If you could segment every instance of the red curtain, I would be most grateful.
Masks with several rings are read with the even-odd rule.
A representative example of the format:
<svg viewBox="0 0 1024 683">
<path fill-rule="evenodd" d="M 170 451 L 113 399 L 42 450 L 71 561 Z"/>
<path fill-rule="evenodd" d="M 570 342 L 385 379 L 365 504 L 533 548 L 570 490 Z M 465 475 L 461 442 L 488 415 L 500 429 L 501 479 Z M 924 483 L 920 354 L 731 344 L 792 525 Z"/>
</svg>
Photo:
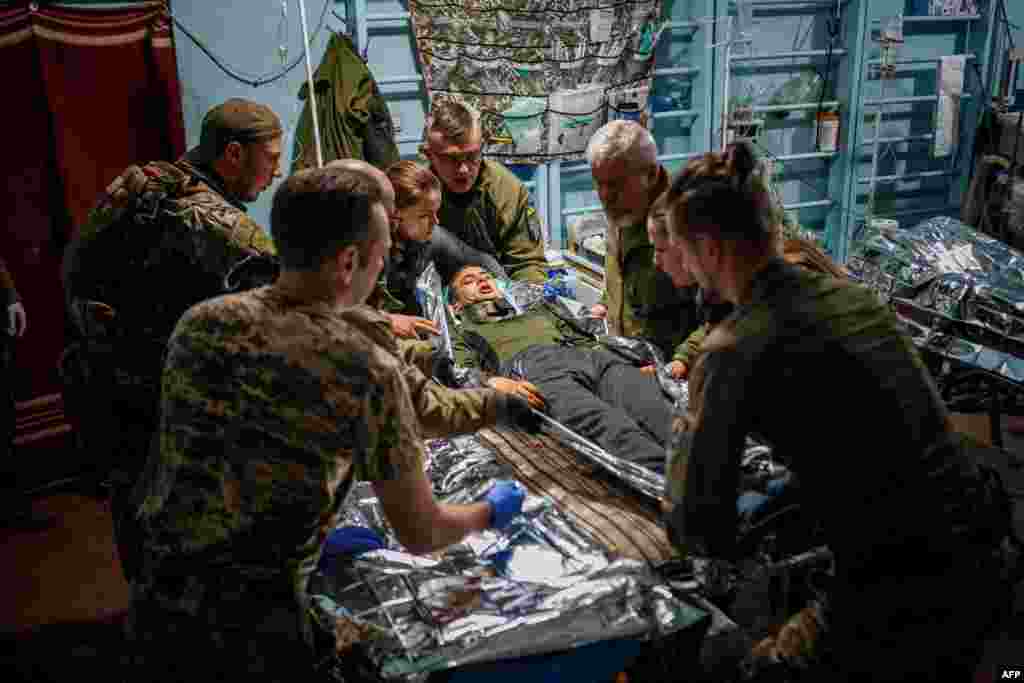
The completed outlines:
<svg viewBox="0 0 1024 683">
<path fill-rule="evenodd" d="M 127 166 L 139 162 L 176 159 L 184 151 L 185 135 L 175 57 L 170 28 L 160 2 L 140 3 L 125 9 L 106 10 L 39 7 L 27 2 L 0 11 L 0 60 L 4 74 L 2 118 L 6 125 L 6 181 L 0 188 L 0 213 L 7 225 L 0 237 L 0 253 L 13 275 L 28 315 L 28 332 L 18 343 L 19 399 L 60 391 L 55 369 L 64 344 L 64 313 L 60 266 L 63 249 L 106 186 Z"/>
</svg>

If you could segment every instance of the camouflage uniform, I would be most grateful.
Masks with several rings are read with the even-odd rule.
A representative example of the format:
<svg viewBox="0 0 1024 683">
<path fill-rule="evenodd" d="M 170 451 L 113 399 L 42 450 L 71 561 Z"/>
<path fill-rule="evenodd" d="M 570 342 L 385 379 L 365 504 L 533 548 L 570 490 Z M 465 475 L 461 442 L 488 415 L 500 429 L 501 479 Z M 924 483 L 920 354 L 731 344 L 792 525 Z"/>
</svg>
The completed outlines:
<svg viewBox="0 0 1024 683">
<path fill-rule="evenodd" d="M 863 287 L 773 260 L 754 279 L 751 298 L 709 334 L 691 376 L 689 409 L 674 418 L 667 465 L 670 534 L 679 547 L 703 555 L 732 558 L 736 541 L 739 462 L 747 435 L 757 435 L 790 460 L 790 467 L 802 482 L 804 513 L 821 521 L 828 544 L 835 554 L 837 576 L 830 595 L 830 628 L 838 668 L 849 672 L 866 665 L 883 671 L 863 672 L 867 681 L 892 673 L 892 680 L 910 680 L 913 667 L 939 664 L 947 667 L 970 658 L 977 636 L 993 609 L 992 595 L 964 591 L 964 586 L 993 584 L 991 567 L 982 567 L 1008 526 L 991 486 L 960 446 L 934 384 L 897 317 Z M 883 652 L 901 652 L 897 663 Z"/>
<path fill-rule="evenodd" d="M 275 250 L 267 234 L 246 215 L 244 205 L 229 194 L 214 173 L 183 158 L 176 163 L 156 162 L 127 168 L 110 186 L 65 254 L 64 271 L 66 293 L 82 339 L 67 354 L 64 370 L 68 397 L 87 449 L 118 459 L 112 465 L 115 523 L 120 526 L 126 495 L 141 470 L 155 428 L 160 376 L 166 343 L 177 320 L 188 307 L 203 299 L 222 294 L 233 285 L 242 288 L 266 283 L 276 275 Z M 98 323 L 85 311 L 88 300 L 101 302 L 115 309 L 113 319 Z M 265 259 L 266 270 L 234 282 L 241 270 L 232 271 L 248 258 Z M 118 536 L 122 563 L 129 576 L 133 568 L 131 545 L 119 528 Z"/>
<path fill-rule="evenodd" d="M 262 681 L 304 680 L 329 667 L 335 651 L 331 627 L 313 629 L 306 586 L 319 560 L 323 539 L 337 523 L 339 507 L 353 479 L 387 482 L 407 469 L 424 467 L 424 438 L 445 429 L 468 431 L 494 422 L 494 390 L 433 392 L 437 385 L 401 360 L 387 318 L 365 305 L 339 311 L 326 303 L 302 303 L 273 286 L 209 300 L 191 308 L 181 319 L 170 341 L 163 385 L 160 448 L 150 459 L 136 492 L 145 540 L 142 571 L 132 587 L 132 617 L 128 628 L 149 680 L 160 672 L 169 680 L 224 680 L 251 675 Z"/>
<path fill-rule="evenodd" d="M 604 290 L 600 302 L 607 306 L 607 318 L 611 334 L 628 337 L 642 337 L 651 341 L 668 357 L 698 325 L 694 288 L 677 289 L 667 275 L 659 270 L 654 263 L 654 249 L 649 240 L 646 227 L 647 213 L 646 208 L 641 214 L 618 218 L 608 217 L 607 248 L 605 262 Z M 664 167 L 659 167 L 658 178 L 650 193 L 648 205 L 668 188 L 669 176 Z"/>
<path fill-rule="evenodd" d="M 438 215 L 439 223 L 474 249 L 494 255 L 512 278 L 541 284 L 546 280 L 547 267 L 539 220 L 530 202 L 528 191 L 513 173 L 499 163 L 485 159 L 481 163 L 478 179 L 471 190 L 462 194 L 455 194 L 443 189 L 442 202 Z"/>
</svg>

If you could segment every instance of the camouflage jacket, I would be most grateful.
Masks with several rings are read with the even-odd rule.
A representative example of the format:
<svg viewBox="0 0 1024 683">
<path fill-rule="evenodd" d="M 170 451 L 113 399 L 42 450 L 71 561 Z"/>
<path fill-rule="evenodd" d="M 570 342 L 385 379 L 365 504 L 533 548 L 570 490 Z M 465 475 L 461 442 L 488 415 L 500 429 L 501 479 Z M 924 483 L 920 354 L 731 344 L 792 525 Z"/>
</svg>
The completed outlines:
<svg viewBox="0 0 1024 683">
<path fill-rule="evenodd" d="M 315 102 L 324 162 L 347 158 L 363 160 L 383 170 L 400 159 L 394 138 L 393 125 L 388 106 L 366 64 L 358 54 L 350 37 L 336 33 L 330 40 L 324 56 L 314 75 L 316 90 Z M 299 97 L 305 104 L 297 125 L 294 146 L 292 171 L 316 166 L 316 156 L 308 83 L 300 87 Z"/>
<path fill-rule="evenodd" d="M 11 275 L 6 266 L 4 260 L 0 257 L 0 303 L 7 305 L 11 305 L 20 300 L 17 290 L 15 288 L 15 284 Z"/>
<path fill-rule="evenodd" d="M 476 184 L 470 191 L 459 195 L 443 190 L 438 223 L 475 249 L 495 256 L 511 278 L 541 284 L 547 279 L 547 262 L 545 257 L 540 224 L 536 212 L 530 204 L 529 192 L 513 173 L 499 163 L 484 159 Z"/>
<path fill-rule="evenodd" d="M 318 561 L 323 539 L 337 523 L 339 507 L 352 480 L 383 481 L 424 465 L 424 438 L 446 421 L 449 430 L 467 430 L 494 424 L 494 390 L 430 392 L 436 384 L 403 362 L 386 318 L 365 305 L 339 311 L 325 302 L 303 303 L 273 286 L 208 300 L 191 308 L 180 320 L 171 339 L 163 381 L 160 444 L 140 480 L 136 494 L 145 539 L 143 569 L 133 588 L 133 606 L 139 607 L 136 637 L 160 643 L 161 628 L 183 616 L 197 620 L 215 641 L 221 634 L 279 629 L 285 634 L 300 629 L 307 643 L 312 632 L 305 586 Z"/>
<path fill-rule="evenodd" d="M 131 166 L 112 182 L 65 253 L 63 272 L 68 305 L 82 335 L 87 339 L 101 337 L 116 344 L 114 361 L 121 380 L 157 389 L 165 344 L 178 318 L 194 303 L 229 291 L 265 284 L 276 276 L 275 248 L 268 235 L 246 215 L 243 204 L 229 195 L 213 172 L 199 168 L 182 158 L 176 163 L 154 162 L 141 166 Z M 115 310 L 110 324 L 97 325 L 82 314 L 82 302 L 99 301 Z M 262 261 L 267 270 L 241 275 L 249 264 Z"/>
<path fill-rule="evenodd" d="M 730 558 L 735 547 L 740 458 L 748 435 L 759 437 L 785 459 L 802 483 L 804 514 L 822 522 L 826 539 L 844 576 L 868 577 L 961 550 L 963 538 L 978 532 L 979 473 L 958 446 L 947 411 L 926 368 L 895 314 L 863 287 L 773 260 L 755 278 L 750 299 L 710 332 L 691 375 L 688 407 L 674 416 L 666 472 L 670 533 L 677 545 L 700 554 Z"/>
<path fill-rule="evenodd" d="M 609 328 L 612 334 L 628 337 L 642 337 L 652 341 L 667 357 L 698 325 L 694 288 L 677 289 L 668 276 L 654 265 L 654 250 L 647 236 L 647 210 L 640 214 L 617 218 L 609 215 L 603 294 L 600 301 L 606 305 Z M 669 178 L 666 170 L 660 166 L 658 179 L 649 196 L 649 204 L 668 188 Z"/>
</svg>

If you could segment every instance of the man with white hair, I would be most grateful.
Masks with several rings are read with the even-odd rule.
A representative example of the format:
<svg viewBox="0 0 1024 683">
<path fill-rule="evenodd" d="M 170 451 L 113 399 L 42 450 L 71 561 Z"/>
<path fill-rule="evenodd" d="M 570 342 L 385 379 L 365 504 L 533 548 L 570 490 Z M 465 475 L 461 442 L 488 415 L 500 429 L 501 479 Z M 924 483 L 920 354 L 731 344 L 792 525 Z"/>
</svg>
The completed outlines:
<svg viewBox="0 0 1024 683">
<path fill-rule="evenodd" d="M 657 268 L 654 258 L 655 250 L 648 237 L 646 225 L 649 208 L 669 186 L 669 173 L 657 162 L 657 149 L 653 137 L 647 129 L 633 121 L 615 120 L 605 125 L 592 136 L 586 150 L 596 188 L 607 217 L 605 272 L 605 288 L 599 303 L 591 307 L 592 316 L 606 317 L 612 334 L 630 337 L 642 337 L 651 341 L 668 357 L 698 324 L 694 288 L 677 290 L 668 276 Z"/>
</svg>

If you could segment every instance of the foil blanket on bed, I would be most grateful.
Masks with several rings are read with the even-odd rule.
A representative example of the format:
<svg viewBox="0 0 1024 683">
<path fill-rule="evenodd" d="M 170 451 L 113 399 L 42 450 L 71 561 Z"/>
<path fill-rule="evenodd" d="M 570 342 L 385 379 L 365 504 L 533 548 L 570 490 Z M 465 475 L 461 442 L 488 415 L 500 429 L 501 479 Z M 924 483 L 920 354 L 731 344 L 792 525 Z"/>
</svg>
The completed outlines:
<svg viewBox="0 0 1024 683">
<path fill-rule="evenodd" d="M 891 303 L 907 324 L 915 343 L 964 364 L 989 371 L 1016 382 L 1024 381 L 1024 255 L 1001 242 L 949 217 L 936 217 L 910 228 L 881 231 L 870 229 L 854 243 L 848 265 L 852 275 L 869 286 Z"/>
<path fill-rule="evenodd" d="M 362 482 L 354 486 L 344 506 L 341 524 L 367 526 L 381 534 L 387 547 L 338 564 L 334 576 L 316 575 L 311 584 L 314 605 L 320 620 L 336 624 L 336 632 L 363 648 L 386 678 L 417 680 L 432 672 L 466 664 L 552 652 L 615 638 L 665 636 L 691 626 L 706 627 L 708 611 L 676 598 L 648 562 L 611 551 L 601 536 L 601 527 L 571 511 L 568 506 L 536 493 L 544 486 L 526 479 L 528 493 L 523 512 L 506 530 L 479 532 L 431 557 L 406 554 L 387 523 L 371 486 Z M 502 433 L 489 431 L 429 442 L 427 471 L 438 499 L 452 504 L 480 501 L 496 479 L 516 478 L 517 470 L 491 443 L 504 438 Z M 646 553 L 658 554 L 656 541 L 645 539 Z M 537 439 L 561 439 L 560 435 L 540 435 Z M 508 438 L 534 438 L 506 432 Z"/>
</svg>

